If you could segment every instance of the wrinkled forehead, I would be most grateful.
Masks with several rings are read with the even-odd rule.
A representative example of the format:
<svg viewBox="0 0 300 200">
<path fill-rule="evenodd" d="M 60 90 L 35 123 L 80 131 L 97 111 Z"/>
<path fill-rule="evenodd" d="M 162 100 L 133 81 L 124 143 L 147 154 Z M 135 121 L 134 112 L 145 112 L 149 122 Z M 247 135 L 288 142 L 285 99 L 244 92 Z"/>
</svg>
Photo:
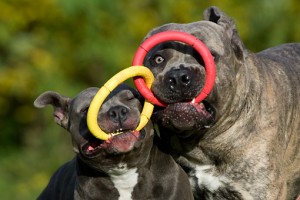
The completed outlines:
<svg viewBox="0 0 300 200">
<path fill-rule="evenodd" d="M 123 103 L 127 100 L 139 97 L 139 93 L 134 89 L 124 84 L 121 84 L 112 91 L 105 100 L 103 104 L 104 105 L 106 104 L 111 106 L 114 104 L 118 104 Z M 83 108 L 89 106 L 92 100 L 96 94 L 99 90 L 99 88 L 93 87 L 84 90 L 77 95 L 72 101 L 71 105 L 71 109 L 77 109 L 74 111 L 79 111 Z"/>
<path fill-rule="evenodd" d="M 108 103 L 118 102 L 116 103 L 120 102 L 119 103 L 127 100 L 135 98 L 135 94 L 131 90 L 127 89 L 121 89 L 123 90 L 114 91 L 111 93 L 110 94 L 104 102 L 104 104 L 110 102 Z"/>
<path fill-rule="evenodd" d="M 135 91 L 132 89 L 127 89 L 129 88 L 125 89 L 114 91 L 108 96 L 102 105 L 100 109 L 100 112 L 106 112 L 112 107 L 119 106 L 123 106 L 127 108 L 139 108 L 140 104 L 138 97 L 139 94 Z"/>
<path fill-rule="evenodd" d="M 224 52 L 225 46 L 227 42 L 226 40 L 224 28 L 217 24 L 209 21 L 197 21 L 199 22 L 195 22 L 186 24 L 179 24 L 173 23 L 164 25 L 160 27 L 156 28 L 149 33 L 146 38 L 147 38 L 157 33 L 170 30 L 181 31 L 188 33 L 196 37 L 201 41 L 211 50 L 218 52 L 219 54 L 223 54 Z"/>
<path fill-rule="evenodd" d="M 120 84 L 111 92 L 107 98 L 104 103 L 110 101 L 108 102 L 113 102 L 128 101 L 128 100 L 136 98 L 137 100 L 140 96 L 140 95 L 137 91 L 137 90 L 133 88 L 126 84 Z"/>
<path fill-rule="evenodd" d="M 168 59 L 168 62 L 172 62 L 172 60 L 179 62 L 186 63 L 191 63 L 196 62 L 200 63 L 202 62 L 199 53 L 192 47 L 180 42 L 166 42 L 159 45 L 158 45 L 154 48 L 148 53 L 146 58 L 149 59 L 150 57 L 154 58 L 156 56 L 161 56 Z"/>
<path fill-rule="evenodd" d="M 225 53 L 224 52 L 225 46 L 227 42 L 225 37 L 226 35 L 224 31 L 223 27 L 220 26 L 212 22 L 206 21 L 200 21 L 193 24 L 189 24 L 190 29 L 189 33 L 195 36 L 201 41 L 210 49 L 218 52 L 221 54 Z"/>
</svg>

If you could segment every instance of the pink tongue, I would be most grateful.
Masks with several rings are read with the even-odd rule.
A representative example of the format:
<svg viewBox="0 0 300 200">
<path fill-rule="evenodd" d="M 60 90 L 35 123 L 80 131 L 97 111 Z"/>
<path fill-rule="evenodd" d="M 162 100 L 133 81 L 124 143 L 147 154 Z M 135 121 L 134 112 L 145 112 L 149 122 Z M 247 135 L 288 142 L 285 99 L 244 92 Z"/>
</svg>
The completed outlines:
<svg viewBox="0 0 300 200">
<path fill-rule="evenodd" d="M 109 153 L 125 153 L 130 151 L 133 149 L 134 145 L 138 140 L 139 135 L 139 131 L 129 131 L 124 133 L 123 133 L 110 138 L 110 139 L 101 144 L 101 147 L 105 149 Z"/>
<path fill-rule="evenodd" d="M 89 146 L 87 150 L 89 151 L 93 151 L 95 149 L 91 146 Z"/>
</svg>

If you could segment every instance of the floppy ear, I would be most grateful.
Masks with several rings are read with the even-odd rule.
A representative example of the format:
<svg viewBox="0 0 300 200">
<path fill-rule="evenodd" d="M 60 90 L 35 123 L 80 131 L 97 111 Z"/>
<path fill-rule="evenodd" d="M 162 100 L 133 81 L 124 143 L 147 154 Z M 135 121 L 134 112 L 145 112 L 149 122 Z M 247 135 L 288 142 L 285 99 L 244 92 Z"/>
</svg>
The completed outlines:
<svg viewBox="0 0 300 200">
<path fill-rule="evenodd" d="M 213 6 L 208 8 L 204 11 L 204 19 L 215 23 L 223 27 L 226 33 L 231 40 L 231 44 L 235 54 L 238 59 L 239 60 L 243 61 L 245 56 L 244 54 L 245 50 L 245 46 L 241 40 L 235 25 L 234 21 L 219 9 L 218 7 Z"/>
<path fill-rule="evenodd" d="M 56 123 L 66 129 L 68 128 L 69 118 L 68 112 L 69 110 L 70 98 L 63 96 L 58 93 L 50 91 L 47 91 L 39 96 L 34 102 L 34 106 L 38 108 L 43 108 L 49 104 L 53 106 L 54 112 L 54 118 Z"/>
</svg>

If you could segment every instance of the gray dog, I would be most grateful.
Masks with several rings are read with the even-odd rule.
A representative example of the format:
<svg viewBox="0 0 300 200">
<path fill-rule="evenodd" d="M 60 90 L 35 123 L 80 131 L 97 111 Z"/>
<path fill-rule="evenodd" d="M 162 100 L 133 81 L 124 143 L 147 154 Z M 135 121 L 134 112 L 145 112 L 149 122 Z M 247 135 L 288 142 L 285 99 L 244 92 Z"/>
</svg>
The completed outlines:
<svg viewBox="0 0 300 200">
<path fill-rule="evenodd" d="M 100 199 L 102 200 L 159 199 L 163 200 L 170 199 L 174 200 L 193 199 L 191 188 L 187 175 L 171 156 L 160 151 L 153 144 L 154 131 L 150 122 L 139 133 L 138 131 L 132 132 L 137 126 L 139 122 L 141 108 L 140 95 L 134 90 L 125 85 L 121 85 L 114 90 L 102 106 L 99 113 L 98 122 L 102 130 L 110 133 L 118 131 L 124 132 L 114 136 L 107 141 L 102 141 L 92 136 L 87 127 L 86 120 L 86 116 L 89 105 L 92 99 L 98 90 L 98 88 L 89 88 L 83 91 L 76 97 L 72 99 L 61 95 L 55 92 L 46 92 L 42 94 L 35 100 L 34 105 L 40 108 L 48 105 L 52 105 L 54 109 L 54 116 L 57 123 L 70 132 L 73 144 L 73 148 L 76 154 L 75 158 L 58 169 L 52 177 L 48 185 L 38 199 L 51 199 L 55 200 L 62 199 Z"/>
<path fill-rule="evenodd" d="M 217 75 L 213 90 L 203 103 L 195 104 L 191 102 L 199 93 L 204 84 L 205 72 L 202 59 L 193 48 L 178 42 L 168 42 L 158 45 L 147 54 L 144 64 L 151 69 L 155 76 L 152 90 L 158 98 L 170 105 L 165 108 L 157 110 L 153 119 L 159 126 L 161 143 L 162 148 L 171 153 L 186 170 L 190 178 L 195 197 L 199 199 L 261 199 L 265 200 L 286 199 L 296 199 L 300 192 L 300 48 L 300 44 L 286 44 L 263 51 L 255 54 L 246 49 L 238 34 L 236 27 L 232 20 L 216 7 L 210 7 L 204 13 L 205 20 L 186 24 L 170 23 L 154 29 L 145 37 L 147 38 L 157 33 L 169 30 L 175 30 L 190 33 L 206 44 L 213 56 L 217 67 Z"/>
</svg>

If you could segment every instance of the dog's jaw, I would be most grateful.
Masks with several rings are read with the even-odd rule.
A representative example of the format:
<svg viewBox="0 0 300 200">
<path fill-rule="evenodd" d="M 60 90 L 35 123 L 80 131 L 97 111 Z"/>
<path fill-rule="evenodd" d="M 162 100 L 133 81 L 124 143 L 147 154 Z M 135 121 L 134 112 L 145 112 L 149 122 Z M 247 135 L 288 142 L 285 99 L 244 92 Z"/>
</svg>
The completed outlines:
<svg viewBox="0 0 300 200">
<path fill-rule="evenodd" d="M 169 128 L 183 137 L 187 136 L 187 132 L 191 131 L 204 129 L 209 127 L 214 121 L 214 117 L 215 113 L 212 107 L 210 107 L 208 103 L 204 103 L 202 102 L 197 104 L 190 102 L 182 102 L 180 103 L 176 103 L 168 105 L 165 109 L 159 110 L 155 112 L 153 118 L 154 122 L 158 124 L 163 127 Z"/>
<path fill-rule="evenodd" d="M 92 136 L 91 136 L 89 140 L 85 142 L 81 145 L 81 154 L 85 157 L 89 158 L 98 157 L 99 155 L 106 154 L 116 155 L 120 154 L 124 154 L 131 151 L 135 148 L 139 148 L 145 137 L 145 131 L 142 129 L 141 131 L 131 130 L 125 131 L 121 133 L 113 135 L 112 133 L 111 137 L 107 140 L 103 141 Z"/>
<path fill-rule="evenodd" d="M 115 154 L 126 153 L 130 151 L 134 148 L 136 142 L 138 142 L 140 134 L 140 132 L 135 130 L 133 131 L 127 131 L 125 132 L 111 137 L 106 141 L 101 144 L 101 148 L 105 149 L 106 152 L 110 154 Z"/>
</svg>

